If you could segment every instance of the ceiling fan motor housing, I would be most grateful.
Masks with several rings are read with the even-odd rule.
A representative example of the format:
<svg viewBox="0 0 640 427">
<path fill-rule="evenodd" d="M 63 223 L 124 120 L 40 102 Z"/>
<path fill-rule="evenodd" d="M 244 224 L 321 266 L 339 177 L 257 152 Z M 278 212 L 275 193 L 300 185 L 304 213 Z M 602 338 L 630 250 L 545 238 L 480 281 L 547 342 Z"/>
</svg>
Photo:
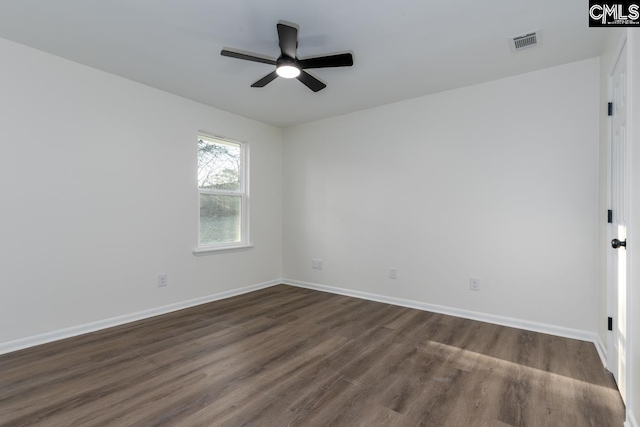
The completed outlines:
<svg viewBox="0 0 640 427">
<path fill-rule="evenodd" d="M 292 66 L 298 68 L 300 68 L 296 60 L 285 55 L 281 55 L 277 60 L 276 67 L 278 68 L 284 66 Z"/>
</svg>

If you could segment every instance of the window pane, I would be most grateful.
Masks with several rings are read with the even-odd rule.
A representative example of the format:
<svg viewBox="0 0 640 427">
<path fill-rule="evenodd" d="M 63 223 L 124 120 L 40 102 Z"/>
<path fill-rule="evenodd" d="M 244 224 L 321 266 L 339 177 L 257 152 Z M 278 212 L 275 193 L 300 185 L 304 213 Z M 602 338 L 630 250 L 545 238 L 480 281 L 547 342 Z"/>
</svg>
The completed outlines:
<svg viewBox="0 0 640 427">
<path fill-rule="evenodd" d="M 228 243 L 241 242 L 241 215 L 242 197 L 236 196 L 200 194 L 200 244 Z"/>
<path fill-rule="evenodd" d="M 198 186 L 203 189 L 218 190 L 237 191 L 241 189 L 241 183 L 240 179 L 241 173 L 241 145 L 223 141 L 211 139 L 200 136 L 198 140 Z"/>
</svg>

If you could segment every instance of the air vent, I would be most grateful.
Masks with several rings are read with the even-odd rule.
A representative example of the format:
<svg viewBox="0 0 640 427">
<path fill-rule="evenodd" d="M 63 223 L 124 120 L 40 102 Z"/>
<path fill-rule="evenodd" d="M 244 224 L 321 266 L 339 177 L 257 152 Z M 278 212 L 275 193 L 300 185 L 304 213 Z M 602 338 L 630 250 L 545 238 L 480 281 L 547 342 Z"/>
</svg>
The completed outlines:
<svg viewBox="0 0 640 427">
<path fill-rule="evenodd" d="M 518 51 L 538 45 L 540 42 L 540 34 L 539 30 L 534 30 L 534 31 L 521 35 L 510 37 L 509 40 L 512 52 Z"/>
</svg>

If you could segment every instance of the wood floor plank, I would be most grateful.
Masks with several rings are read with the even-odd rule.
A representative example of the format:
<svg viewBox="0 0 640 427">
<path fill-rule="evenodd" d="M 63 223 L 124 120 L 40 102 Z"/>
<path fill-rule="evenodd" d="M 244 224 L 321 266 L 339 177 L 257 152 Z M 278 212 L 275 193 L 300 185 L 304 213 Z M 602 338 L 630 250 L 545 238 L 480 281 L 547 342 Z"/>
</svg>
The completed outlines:
<svg viewBox="0 0 640 427">
<path fill-rule="evenodd" d="M 593 344 L 460 318 L 283 285 L 270 288 L 85 335 L 0 356 L 0 426 L 119 426 L 334 426 L 559 427 L 621 427 L 625 409 L 612 377 L 603 367 Z"/>
</svg>

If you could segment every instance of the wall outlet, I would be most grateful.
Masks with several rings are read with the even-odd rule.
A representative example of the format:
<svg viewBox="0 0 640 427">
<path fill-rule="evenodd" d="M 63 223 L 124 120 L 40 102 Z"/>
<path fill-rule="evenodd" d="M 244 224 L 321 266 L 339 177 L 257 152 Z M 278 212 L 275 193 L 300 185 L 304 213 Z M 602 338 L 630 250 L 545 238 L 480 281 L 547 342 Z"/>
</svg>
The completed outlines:
<svg viewBox="0 0 640 427">
<path fill-rule="evenodd" d="M 397 279 L 397 269 L 395 268 L 390 268 L 389 273 L 389 278 L 392 279 Z"/>
<path fill-rule="evenodd" d="M 470 277 L 469 282 L 469 286 L 470 290 L 475 291 L 479 291 L 481 290 L 480 285 L 480 279 L 472 277 Z"/>
<path fill-rule="evenodd" d="M 323 260 L 319 259 L 312 259 L 312 268 L 315 269 L 319 270 L 323 270 Z"/>
<path fill-rule="evenodd" d="M 167 274 L 160 274 L 159 276 L 158 274 L 157 285 L 159 287 L 163 287 L 167 286 L 168 282 L 168 278 Z"/>
</svg>

